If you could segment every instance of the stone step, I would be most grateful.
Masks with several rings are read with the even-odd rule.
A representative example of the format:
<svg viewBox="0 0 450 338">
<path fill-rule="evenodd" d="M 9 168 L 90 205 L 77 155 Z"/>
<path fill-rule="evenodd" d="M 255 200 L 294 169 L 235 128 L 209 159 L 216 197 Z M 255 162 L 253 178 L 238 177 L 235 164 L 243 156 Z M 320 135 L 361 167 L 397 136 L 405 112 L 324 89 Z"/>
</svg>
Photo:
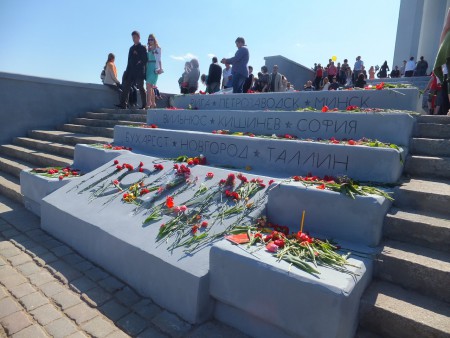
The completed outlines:
<svg viewBox="0 0 450 338">
<path fill-rule="evenodd" d="M 147 115 L 146 114 L 136 113 L 127 114 L 113 113 L 87 112 L 85 115 L 86 118 L 93 119 L 112 120 L 133 121 L 137 122 L 146 123 L 146 119 Z"/>
<path fill-rule="evenodd" d="M 146 116 L 147 115 L 147 111 L 144 109 L 129 109 L 109 108 L 101 108 L 96 111 L 96 113 L 118 114 L 132 115 L 133 114 Z"/>
<path fill-rule="evenodd" d="M 2 171 L 18 178 L 20 177 L 20 172 L 23 170 L 27 170 L 32 168 L 33 166 L 31 163 L 25 162 L 18 159 L 7 156 L 0 156 L 0 171 Z"/>
<path fill-rule="evenodd" d="M 23 202 L 23 198 L 20 192 L 20 183 L 19 178 L 16 177 L 0 171 L 0 194 L 1 194 L 10 199 L 14 201 L 22 204 Z"/>
<path fill-rule="evenodd" d="M 58 166 L 68 166 L 72 164 L 72 159 L 67 158 L 36 150 L 34 150 L 14 145 L 0 145 L 0 153 L 13 157 L 16 157 L 22 160 L 29 162 L 34 165 L 39 167 Z"/>
<path fill-rule="evenodd" d="M 446 219 L 450 219 L 450 181 L 446 180 L 436 180 L 414 179 L 405 179 L 400 186 L 394 189 L 395 206 L 404 209 L 413 209 L 417 211 L 426 211 L 441 213 Z"/>
<path fill-rule="evenodd" d="M 32 138 L 43 140 L 51 141 L 71 145 L 75 145 L 79 143 L 86 144 L 91 144 L 102 143 L 104 144 L 113 142 L 113 139 L 104 137 L 63 131 L 55 130 L 32 130 L 28 132 L 28 136 Z"/>
<path fill-rule="evenodd" d="M 142 125 L 143 123 L 141 122 L 118 120 L 93 119 L 87 118 L 75 118 L 73 121 L 74 124 L 87 126 L 98 127 L 112 128 L 116 125 Z"/>
<path fill-rule="evenodd" d="M 42 140 L 24 137 L 18 137 L 13 140 L 13 144 L 32 149 L 41 150 L 52 154 L 59 155 L 64 157 L 73 158 L 74 154 L 74 147 L 69 145 Z"/>
<path fill-rule="evenodd" d="M 113 138 L 114 134 L 114 129 L 112 128 L 95 127 L 73 124 L 65 124 L 63 125 L 62 125 L 57 128 L 58 130 L 76 133 L 86 134 L 98 136 Z"/>
<path fill-rule="evenodd" d="M 409 338 L 413 337 L 428 338 L 448 338 L 450 335 L 450 307 L 447 303 L 424 296 L 416 292 L 404 289 L 391 283 L 375 280 L 369 287 L 364 294 L 361 300 L 360 311 L 360 325 L 364 328 L 373 332 L 385 338 Z"/>
<path fill-rule="evenodd" d="M 439 156 L 450 156 L 450 139 L 442 139 L 420 138 L 413 138 L 410 145 L 410 150 L 411 154 L 416 155 Z"/>
<path fill-rule="evenodd" d="M 450 179 L 450 157 L 434 157 L 414 155 L 415 156 L 408 156 L 406 160 L 405 165 L 404 172 L 409 175 L 413 176 L 422 177 L 432 177 L 437 178 Z"/>
<path fill-rule="evenodd" d="M 450 302 L 450 253 L 439 251 L 408 243 L 391 240 L 384 241 L 383 249 L 375 262 L 374 269 L 375 276 L 382 280 L 397 284 L 407 289 L 411 289 L 420 293 L 446 302 Z"/>
<path fill-rule="evenodd" d="M 415 132 L 414 133 L 414 137 L 427 138 L 449 139 L 450 137 L 450 124 L 427 123 L 417 123 Z"/>
<path fill-rule="evenodd" d="M 450 124 L 450 116 L 444 115 L 421 115 L 417 117 L 417 121 L 420 123 L 424 123 L 443 124 Z"/>
<path fill-rule="evenodd" d="M 396 208 L 392 208 L 386 216 L 383 231 L 384 236 L 390 239 L 411 243 L 443 251 L 450 252 L 450 217 L 434 213 L 428 211 L 420 212 L 408 209 L 402 210 Z"/>
</svg>

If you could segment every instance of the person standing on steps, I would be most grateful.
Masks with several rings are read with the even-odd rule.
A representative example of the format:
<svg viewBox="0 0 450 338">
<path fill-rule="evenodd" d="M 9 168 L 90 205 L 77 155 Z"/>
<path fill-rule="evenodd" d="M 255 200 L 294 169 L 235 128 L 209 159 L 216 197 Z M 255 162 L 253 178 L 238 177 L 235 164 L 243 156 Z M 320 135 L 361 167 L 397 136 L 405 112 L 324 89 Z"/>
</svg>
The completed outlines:
<svg viewBox="0 0 450 338">
<path fill-rule="evenodd" d="M 212 64 L 210 65 L 208 74 L 206 82 L 207 86 L 207 91 L 210 95 L 211 94 L 218 92 L 220 89 L 220 85 L 222 73 L 222 69 L 220 65 L 218 63 L 218 58 L 214 56 L 212 59 Z"/>
<path fill-rule="evenodd" d="M 249 75 L 248 66 L 249 56 L 249 52 L 246 46 L 245 41 L 243 37 L 238 37 L 235 41 L 237 49 L 234 57 L 228 59 L 224 58 L 221 61 L 221 63 L 226 64 L 232 64 L 232 79 L 233 93 L 242 93 L 244 84 Z"/>
<path fill-rule="evenodd" d="M 142 109 L 146 108 L 146 92 L 144 86 L 144 78 L 145 80 L 147 61 L 148 61 L 146 48 L 140 42 L 140 34 L 136 30 L 131 33 L 134 45 L 130 47 L 128 57 L 128 62 L 126 70 L 127 75 L 124 83 L 123 84 L 123 91 L 121 101 L 119 105 L 116 105 L 121 109 L 126 109 L 128 104 L 128 98 L 132 83 L 135 83 L 140 92 L 142 103 Z"/>
<path fill-rule="evenodd" d="M 161 49 L 154 35 L 150 34 L 148 38 L 148 49 L 147 58 L 148 58 L 146 70 L 147 97 L 147 102 L 148 106 L 145 108 L 156 108 L 156 104 L 155 93 L 154 89 L 156 86 L 159 74 L 163 72 L 162 68 L 161 57 Z"/>
</svg>

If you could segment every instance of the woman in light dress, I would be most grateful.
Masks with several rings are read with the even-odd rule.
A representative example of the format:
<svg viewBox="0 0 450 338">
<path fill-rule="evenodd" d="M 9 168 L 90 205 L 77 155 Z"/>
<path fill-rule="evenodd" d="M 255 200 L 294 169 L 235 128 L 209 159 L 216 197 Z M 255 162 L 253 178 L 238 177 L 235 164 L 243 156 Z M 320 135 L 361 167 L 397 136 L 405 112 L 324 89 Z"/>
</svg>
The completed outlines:
<svg viewBox="0 0 450 338">
<path fill-rule="evenodd" d="M 148 106 L 147 108 L 156 108 L 155 92 L 154 89 L 156 86 L 159 74 L 163 73 L 162 67 L 161 56 L 161 49 L 154 35 L 150 34 L 148 38 L 148 60 L 146 72 L 147 98 Z"/>
</svg>

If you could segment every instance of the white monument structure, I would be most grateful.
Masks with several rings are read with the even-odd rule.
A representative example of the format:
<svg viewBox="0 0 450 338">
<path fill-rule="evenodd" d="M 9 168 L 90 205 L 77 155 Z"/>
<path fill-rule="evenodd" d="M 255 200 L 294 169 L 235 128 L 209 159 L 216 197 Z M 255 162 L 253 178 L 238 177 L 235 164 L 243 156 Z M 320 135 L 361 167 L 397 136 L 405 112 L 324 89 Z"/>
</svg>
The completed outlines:
<svg viewBox="0 0 450 338">
<path fill-rule="evenodd" d="M 450 7 L 450 0 L 402 0 L 400 6 L 397 32 L 395 49 L 393 62 L 393 66 L 401 66 L 403 60 L 408 60 L 412 55 L 417 61 L 422 55 L 429 64 L 428 72 L 430 72 L 435 60 L 439 45 L 440 36 L 448 8 Z"/>
</svg>

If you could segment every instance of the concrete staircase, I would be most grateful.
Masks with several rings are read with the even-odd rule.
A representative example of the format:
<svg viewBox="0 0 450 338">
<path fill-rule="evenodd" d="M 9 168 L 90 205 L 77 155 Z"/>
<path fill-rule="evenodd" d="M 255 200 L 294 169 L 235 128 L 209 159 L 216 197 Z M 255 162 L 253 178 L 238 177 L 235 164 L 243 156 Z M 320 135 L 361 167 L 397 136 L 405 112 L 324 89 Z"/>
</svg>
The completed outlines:
<svg viewBox="0 0 450 338">
<path fill-rule="evenodd" d="M 359 337 L 450 337 L 450 116 L 421 116 L 412 142 L 411 153 L 405 164 L 405 177 L 402 185 L 396 189 L 394 206 L 385 219 L 383 248 L 375 264 L 375 279 L 366 291 L 361 301 Z"/>
<path fill-rule="evenodd" d="M 90 144 L 95 143 L 111 143 L 113 139 L 113 129 L 116 124 L 127 125 L 135 124 L 139 125 L 146 122 L 146 114 L 144 110 L 132 110 L 102 109 L 95 112 L 88 112 L 82 117 L 76 118 L 70 123 L 59 126 L 54 130 L 29 130 L 27 137 L 15 137 L 11 144 L 0 145 L 0 193 L 15 201 L 22 203 L 22 197 L 20 193 L 20 186 L 19 177 L 21 170 L 37 167 L 58 166 L 67 166 L 73 164 L 74 146 L 78 143 Z"/>
</svg>

